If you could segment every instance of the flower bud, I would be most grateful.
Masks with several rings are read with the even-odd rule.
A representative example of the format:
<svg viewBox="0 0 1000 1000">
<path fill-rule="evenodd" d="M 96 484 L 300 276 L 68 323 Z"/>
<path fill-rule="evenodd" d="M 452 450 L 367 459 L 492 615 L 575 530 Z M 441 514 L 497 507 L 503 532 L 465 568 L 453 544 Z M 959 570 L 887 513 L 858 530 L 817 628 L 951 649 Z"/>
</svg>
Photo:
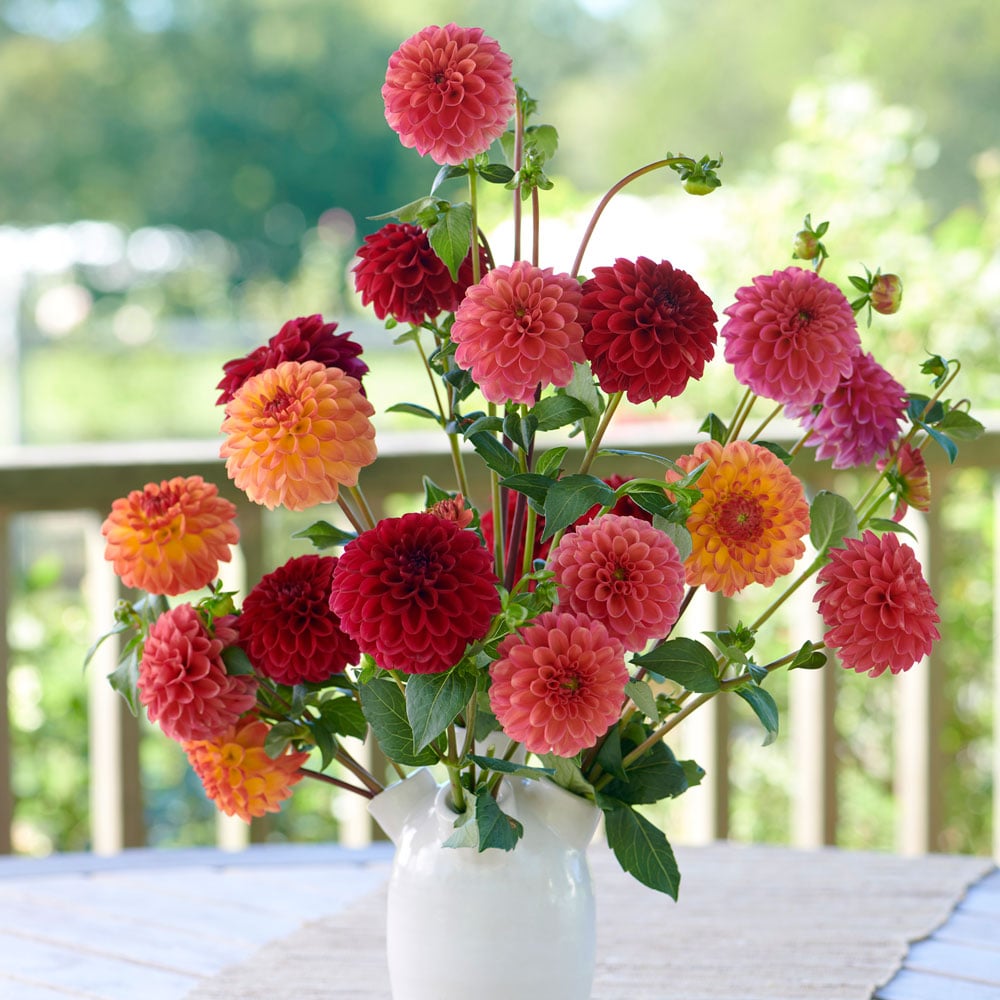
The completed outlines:
<svg viewBox="0 0 1000 1000">
<path fill-rule="evenodd" d="M 706 195 L 710 193 L 720 186 L 719 182 L 716 178 L 702 174 L 695 173 L 684 180 L 683 185 L 685 191 L 689 194 L 701 196 Z"/>
<path fill-rule="evenodd" d="M 896 313 L 900 309 L 902 298 L 902 282 L 899 276 L 895 274 L 877 274 L 873 280 L 870 295 L 871 307 L 881 314 L 890 315 Z"/>
<path fill-rule="evenodd" d="M 818 235 L 809 229 L 802 229 L 795 236 L 792 253 L 793 258 L 804 260 L 814 260 L 819 254 L 821 245 Z"/>
</svg>

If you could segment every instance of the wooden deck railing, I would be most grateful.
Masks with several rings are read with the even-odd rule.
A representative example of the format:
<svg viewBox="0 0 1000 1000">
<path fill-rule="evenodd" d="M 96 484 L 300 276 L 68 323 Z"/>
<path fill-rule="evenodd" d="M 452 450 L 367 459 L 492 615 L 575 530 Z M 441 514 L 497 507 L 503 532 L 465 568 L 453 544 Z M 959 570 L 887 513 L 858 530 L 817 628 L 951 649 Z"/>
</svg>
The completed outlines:
<svg viewBox="0 0 1000 1000">
<path fill-rule="evenodd" d="M 264 543 L 269 515 L 244 499 L 227 479 L 214 441 L 0 448 L 0 853 L 10 852 L 14 803 L 11 785 L 11 736 L 7 697 L 8 646 L 5 637 L 11 597 L 11 523 L 17 514 L 51 511 L 88 511 L 85 594 L 96 630 L 110 622 L 119 587 L 104 558 L 99 526 L 114 499 L 146 483 L 178 475 L 201 474 L 239 506 L 243 580 L 253 582 L 264 572 Z M 941 810 L 941 713 L 946 665 L 936 653 L 917 669 L 893 679 L 896 698 L 894 791 L 897 808 L 896 847 L 903 853 L 922 853 L 938 847 L 943 821 Z M 109 853 L 145 842 L 136 722 L 103 679 L 113 666 L 115 651 L 107 643 L 90 673 L 89 697 L 91 845 L 96 852 Z M 790 712 L 783 722 L 791 740 L 794 768 L 790 840 L 799 847 L 834 843 L 837 812 L 837 776 L 834 671 L 794 671 L 789 678 Z M 730 728 L 726 699 L 716 699 L 686 722 L 684 750 L 704 765 L 710 777 L 699 794 L 685 796 L 685 839 L 698 842 L 726 836 L 729 831 L 728 755 Z M 450 464 L 435 438 L 418 434 L 380 437 L 380 460 L 363 473 L 362 485 L 376 509 L 389 495 L 413 489 L 424 473 L 443 485 L 450 482 Z M 956 500 L 953 471 L 938 450 L 927 451 L 936 501 L 930 514 L 915 521 L 925 573 L 934 589 L 948 542 L 941 511 Z M 1000 544 L 982 557 L 994 561 L 993 621 L 980 656 L 991 663 L 994 707 L 993 772 L 993 852 L 1000 858 L 1000 664 L 996 635 L 1000 604 Z M 661 424 L 624 427 L 613 445 L 676 455 L 692 450 L 695 439 L 693 428 L 672 429 Z M 992 519 L 1000 526 L 1000 421 L 992 420 L 986 437 L 963 445 L 959 467 L 987 469 L 994 486 Z M 724 603 L 702 594 L 692 609 L 706 629 L 725 621 Z M 820 635 L 820 625 L 807 595 L 793 612 L 803 639 Z M 649 475 L 647 462 L 617 459 L 615 472 Z M 821 478 L 807 482 L 810 489 L 830 485 Z"/>
</svg>

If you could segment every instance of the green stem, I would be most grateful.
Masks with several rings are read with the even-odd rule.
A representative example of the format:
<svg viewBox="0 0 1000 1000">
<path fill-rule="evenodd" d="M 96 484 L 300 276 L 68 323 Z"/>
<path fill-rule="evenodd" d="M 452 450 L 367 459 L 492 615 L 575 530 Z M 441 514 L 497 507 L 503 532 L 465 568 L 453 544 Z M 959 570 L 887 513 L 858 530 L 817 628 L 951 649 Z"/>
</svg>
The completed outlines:
<svg viewBox="0 0 1000 1000">
<path fill-rule="evenodd" d="M 594 460 L 598 451 L 604 435 L 619 405 L 624 397 L 624 391 L 619 391 L 610 396 L 600 423 L 593 437 L 581 462 L 579 473 L 586 474 Z"/>
<path fill-rule="evenodd" d="M 726 445 L 738 439 L 741 430 L 752 408 L 757 397 L 752 390 L 748 388 L 738 404 L 726 438 Z"/>
<path fill-rule="evenodd" d="M 346 487 L 359 508 L 363 518 L 368 528 L 375 528 L 377 520 L 364 495 L 359 485 L 355 485 Z"/>
</svg>

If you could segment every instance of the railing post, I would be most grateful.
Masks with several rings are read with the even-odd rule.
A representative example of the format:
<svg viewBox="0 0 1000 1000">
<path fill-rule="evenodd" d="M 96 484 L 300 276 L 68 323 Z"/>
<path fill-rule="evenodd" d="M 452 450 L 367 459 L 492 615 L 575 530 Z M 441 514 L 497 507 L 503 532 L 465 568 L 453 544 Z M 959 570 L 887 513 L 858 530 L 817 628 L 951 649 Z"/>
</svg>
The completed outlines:
<svg viewBox="0 0 1000 1000">
<path fill-rule="evenodd" d="M 992 741 L 993 753 L 992 779 L 993 826 L 993 855 L 1000 863 L 1000 477 L 993 478 L 993 597 L 992 620 L 993 696 L 993 736 Z"/>
<path fill-rule="evenodd" d="M 10 553 L 10 534 L 11 520 L 6 511 L 0 509 L 0 854 L 7 854 L 12 852 L 13 799 L 11 753 L 11 729 L 9 712 L 8 683 L 10 654 L 7 628 L 8 610 L 12 597 L 12 581 Z"/>
</svg>

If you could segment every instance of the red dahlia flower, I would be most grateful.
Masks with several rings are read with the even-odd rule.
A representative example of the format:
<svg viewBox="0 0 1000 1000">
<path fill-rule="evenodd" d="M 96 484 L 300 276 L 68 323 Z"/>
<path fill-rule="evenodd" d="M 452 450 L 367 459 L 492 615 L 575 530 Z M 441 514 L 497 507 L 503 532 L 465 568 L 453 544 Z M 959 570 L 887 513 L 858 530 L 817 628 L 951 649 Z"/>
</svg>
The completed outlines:
<svg viewBox="0 0 1000 1000">
<path fill-rule="evenodd" d="M 322 682 L 358 661 L 360 654 L 356 643 L 343 632 L 338 619 L 329 606 L 332 574 L 338 560 L 333 557 L 309 554 L 289 559 L 283 566 L 264 576 L 246 597 L 239 620 L 240 643 L 257 670 L 281 684 L 292 685 L 307 682 Z"/>
<path fill-rule="evenodd" d="M 443 27 L 429 26 L 406 40 L 390 58 L 382 91 L 388 125 L 399 134 L 403 146 L 416 149 L 439 164 L 457 165 L 485 150 L 504 132 L 514 110 L 515 96 L 511 60 L 482 29 L 460 27 L 452 23 Z"/>
<path fill-rule="evenodd" d="M 845 539 L 843 547 L 829 550 L 830 562 L 822 568 L 817 577 L 820 586 L 813 598 L 827 627 L 824 642 L 837 650 L 844 667 L 860 673 L 867 672 L 873 677 L 882 674 L 888 666 L 892 673 L 905 671 L 930 652 L 932 645 L 940 636 L 936 626 L 940 621 L 935 601 L 912 549 L 891 532 L 879 536 L 868 529 L 862 537 Z"/>
<path fill-rule="evenodd" d="M 553 752 L 567 758 L 594 744 L 619 717 L 628 676 L 622 643 L 601 624 L 581 614 L 545 612 L 531 624 L 506 637 L 499 646 L 497 659 L 491 666 L 490 704 L 505 733 L 533 753 Z"/>
<path fill-rule="evenodd" d="M 736 291 L 736 302 L 724 311 L 730 318 L 720 332 L 726 343 L 724 352 L 726 361 L 733 365 L 737 379 L 758 395 L 786 404 L 810 406 L 823 394 L 833 391 L 842 379 L 850 376 L 854 356 L 860 351 L 860 340 L 853 311 L 840 289 L 811 270 L 791 267 L 755 278 L 752 284 Z"/>
<path fill-rule="evenodd" d="M 232 616 L 216 619 L 210 633 L 195 608 L 188 604 L 181 604 L 161 615 L 151 626 L 143 648 L 138 677 L 139 700 L 147 709 L 149 719 L 157 723 L 166 735 L 175 740 L 212 739 L 235 723 L 240 716 L 254 707 L 257 683 L 251 675 L 229 675 L 222 660 L 222 650 L 237 643 L 235 620 Z"/>
<path fill-rule="evenodd" d="M 717 317 L 710 299 L 689 274 L 665 261 L 658 263 L 641 256 L 634 262 L 619 257 L 613 266 L 594 268 L 594 276 L 583 285 L 584 350 L 602 389 L 609 393 L 625 391 L 630 402 L 637 403 L 681 395 L 689 380 L 701 378 L 706 362 L 713 358 Z"/>
<path fill-rule="evenodd" d="M 342 629 L 384 669 L 398 669 L 408 673 L 432 673 L 446 671 L 460 660 L 468 644 L 484 637 L 500 606 L 492 560 L 476 534 L 432 513 L 411 513 L 398 518 L 387 518 L 346 545 L 333 574 L 330 607 L 340 620 Z"/>
<path fill-rule="evenodd" d="M 221 392 L 216 405 L 228 403 L 247 379 L 268 369 L 277 367 L 283 361 L 317 361 L 329 368 L 339 368 L 347 375 L 360 381 L 369 370 L 367 364 L 359 359 L 363 347 L 349 339 L 354 335 L 349 331 L 336 335 L 337 323 L 324 323 L 320 314 L 290 320 L 263 346 L 259 347 L 244 358 L 234 359 L 223 365 L 224 376 L 217 387 Z"/>
<path fill-rule="evenodd" d="M 926 512 L 930 510 L 931 500 L 931 489 L 930 476 L 921 450 L 905 442 L 897 451 L 893 449 L 887 457 L 877 463 L 878 470 L 882 471 L 895 459 L 895 466 L 886 476 L 894 488 L 896 499 L 896 503 L 893 514 L 893 520 L 898 522 L 902 520 L 911 504 L 916 510 Z"/>
<path fill-rule="evenodd" d="M 353 269 L 356 290 L 361 294 L 363 305 L 371 305 L 378 319 L 391 317 L 400 323 L 419 325 L 443 312 L 452 312 L 457 309 L 466 290 L 473 281 L 472 257 L 469 253 L 459 268 L 457 281 L 453 280 L 447 266 L 431 247 L 425 230 L 416 225 L 390 223 L 365 238 L 357 253 L 359 260 Z M 485 272 L 488 259 L 484 248 L 479 246 L 480 272 Z"/>
</svg>

